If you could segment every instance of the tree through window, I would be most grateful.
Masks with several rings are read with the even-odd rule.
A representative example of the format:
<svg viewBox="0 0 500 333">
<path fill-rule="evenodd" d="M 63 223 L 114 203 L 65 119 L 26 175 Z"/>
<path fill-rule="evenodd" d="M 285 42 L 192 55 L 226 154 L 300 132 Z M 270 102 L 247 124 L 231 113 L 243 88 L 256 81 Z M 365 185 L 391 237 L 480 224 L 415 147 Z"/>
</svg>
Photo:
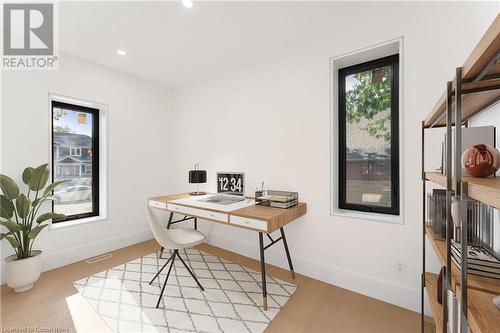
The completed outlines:
<svg viewBox="0 0 500 333">
<path fill-rule="evenodd" d="M 344 209 L 399 215 L 399 175 L 398 96 L 399 56 L 395 55 L 348 67 L 339 70 L 339 202 L 339 208 Z"/>
</svg>

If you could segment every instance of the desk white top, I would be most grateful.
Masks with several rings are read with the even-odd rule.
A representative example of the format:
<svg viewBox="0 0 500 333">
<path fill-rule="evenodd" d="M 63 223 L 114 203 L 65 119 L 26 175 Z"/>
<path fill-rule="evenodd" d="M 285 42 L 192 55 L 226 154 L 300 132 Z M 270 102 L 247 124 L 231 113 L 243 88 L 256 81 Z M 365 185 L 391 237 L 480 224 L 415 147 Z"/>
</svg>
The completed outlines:
<svg viewBox="0 0 500 333">
<path fill-rule="evenodd" d="M 255 200 L 246 198 L 242 201 L 227 205 L 224 205 L 211 202 L 200 201 L 200 199 L 205 199 L 214 196 L 214 194 L 205 194 L 207 195 L 194 196 L 178 199 L 170 201 L 170 203 L 175 204 L 185 205 L 193 207 L 197 207 L 203 209 L 210 209 L 225 212 L 229 212 L 244 208 L 255 205 Z"/>
</svg>

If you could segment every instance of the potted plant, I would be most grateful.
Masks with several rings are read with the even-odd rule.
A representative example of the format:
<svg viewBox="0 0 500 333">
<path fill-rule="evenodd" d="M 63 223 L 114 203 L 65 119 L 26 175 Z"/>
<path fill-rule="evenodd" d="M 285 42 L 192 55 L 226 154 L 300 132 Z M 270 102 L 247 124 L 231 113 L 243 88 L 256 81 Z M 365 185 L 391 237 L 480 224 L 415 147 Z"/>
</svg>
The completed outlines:
<svg viewBox="0 0 500 333">
<path fill-rule="evenodd" d="M 21 193 L 15 181 L 6 175 L 0 174 L 0 189 L 2 193 L 0 197 L 0 224 L 6 228 L 8 232 L 0 234 L 0 239 L 6 239 L 14 249 L 15 254 L 5 258 L 7 283 L 16 292 L 21 292 L 31 289 L 34 283 L 39 277 L 42 268 L 41 251 L 32 249 L 34 240 L 47 225 L 48 220 L 65 218 L 65 215 L 51 212 L 39 214 L 39 210 L 44 202 L 52 200 L 51 194 L 54 189 L 65 181 L 59 181 L 46 186 L 49 176 L 48 163 L 35 168 L 29 167 L 25 169 L 22 175 L 22 180 L 27 186 L 27 194 Z"/>
</svg>

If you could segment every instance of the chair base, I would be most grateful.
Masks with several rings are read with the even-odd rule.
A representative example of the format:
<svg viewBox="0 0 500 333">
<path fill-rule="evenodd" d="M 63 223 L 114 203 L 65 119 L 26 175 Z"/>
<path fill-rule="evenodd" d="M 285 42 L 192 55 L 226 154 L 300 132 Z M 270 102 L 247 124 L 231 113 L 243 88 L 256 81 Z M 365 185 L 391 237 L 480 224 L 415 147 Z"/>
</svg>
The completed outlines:
<svg viewBox="0 0 500 333">
<path fill-rule="evenodd" d="M 176 256 L 182 262 L 184 266 L 193 278 L 199 287 L 202 291 L 205 291 L 203 287 L 198 280 L 194 274 L 189 268 L 185 262 L 179 254 L 177 249 L 176 248 L 171 256 L 158 272 L 149 283 L 151 285 L 153 281 L 157 278 L 162 271 L 169 263 L 170 261 L 170 266 L 166 277 L 159 297 L 156 306 L 156 308 L 158 308 L 160 303 L 163 296 L 164 290 L 167 284 L 168 279 L 175 261 Z"/>
</svg>

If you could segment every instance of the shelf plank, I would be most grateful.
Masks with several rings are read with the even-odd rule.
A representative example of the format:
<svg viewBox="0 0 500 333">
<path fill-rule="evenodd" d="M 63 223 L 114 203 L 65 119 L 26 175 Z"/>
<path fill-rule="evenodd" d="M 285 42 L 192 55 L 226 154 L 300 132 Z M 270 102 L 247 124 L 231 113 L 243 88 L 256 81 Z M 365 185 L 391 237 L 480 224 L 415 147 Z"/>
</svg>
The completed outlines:
<svg viewBox="0 0 500 333">
<path fill-rule="evenodd" d="M 497 14 L 496 18 L 464 63 L 462 67 L 462 80 L 470 80 L 478 76 L 481 72 L 495 56 L 500 50 L 500 14 Z M 462 97 L 462 121 L 468 119 L 477 114 L 486 108 L 494 104 L 500 100 L 500 89 L 468 94 Z M 442 126 L 446 124 L 445 113 L 447 96 L 445 91 L 440 97 L 425 120 L 423 125 L 427 128 L 433 126 Z M 489 86 L 497 86 L 500 82 L 498 79 L 482 82 L 470 82 L 462 84 L 462 90 L 468 91 Z M 490 70 L 488 74 L 500 74 L 500 63 L 496 63 Z M 453 94 L 456 89 L 456 76 L 452 80 L 453 83 L 452 88 Z"/>
<path fill-rule="evenodd" d="M 432 273 L 426 272 L 425 275 L 425 286 L 427 291 L 429 302 L 431 305 L 432 310 L 435 324 L 436 332 L 441 331 L 443 321 L 442 312 L 442 305 L 438 303 L 437 298 L 437 291 L 438 293 L 437 282 L 438 276 Z"/>
<path fill-rule="evenodd" d="M 470 274 L 468 274 L 468 288 L 489 293 L 500 294 L 500 279 L 491 278 Z M 437 239 L 430 227 L 426 227 L 426 233 L 433 248 L 442 266 L 445 266 L 446 260 L 446 242 L 443 240 Z M 452 265 L 451 269 L 452 273 L 452 286 L 455 290 L 455 288 L 459 288 L 460 284 L 461 276 L 461 272 L 457 265 L 452 261 Z"/>
<path fill-rule="evenodd" d="M 473 177 L 462 177 L 462 181 L 468 182 L 468 195 L 469 197 L 500 210 L 500 177 L 477 178 Z M 438 172 L 426 172 L 425 175 L 426 179 L 441 186 L 446 187 L 446 176 Z M 455 182 L 452 180 L 452 189 L 455 190 Z"/>
<path fill-rule="evenodd" d="M 474 290 L 470 290 L 468 293 L 468 310 L 469 324 L 473 332 L 500 332 L 500 312 L 493 303 L 493 299 L 496 295 Z"/>
<path fill-rule="evenodd" d="M 468 274 L 468 318 L 470 327 L 474 333 L 483 332 L 500 332 L 500 312 L 493 303 L 493 297 L 500 294 L 500 280 Z M 427 226 L 426 233 L 435 252 L 442 266 L 445 266 L 446 256 L 446 246 L 445 241 L 436 239 L 431 229 Z M 454 290 L 460 301 L 460 286 L 461 272 L 457 265 L 452 262 L 452 284 L 451 289 Z M 427 272 L 426 274 L 426 287 L 429 293 L 429 286 L 427 282 Z M 440 327 L 436 323 L 436 327 Z"/>
<path fill-rule="evenodd" d="M 500 332 L 500 310 L 496 308 L 493 302 L 493 298 L 497 295 L 480 291 L 468 289 L 468 322 L 473 333 L 484 332 Z M 456 293 L 459 300 L 461 297 L 461 292 L 459 288 Z"/>
<path fill-rule="evenodd" d="M 500 29 L 500 14 L 497 14 L 495 19 L 481 39 L 469 56 L 462 67 L 463 67 L 462 72 L 464 79 L 470 79 L 476 77 L 488 63 L 489 60 L 493 58 L 500 49 L 500 37 L 499 33 Z M 500 67 L 498 63 L 490 73 L 500 73 Z"/>
<path fill-rule="evenodd" d="M 470 93 L 462 96 L 462 122 L 467 119 L 469 119 L 489 107 L 497 103 L 500 99 L 500 89 Z M 424 126 L 428 128 L 432 126 L 441 127 L 446 125 L 446 117 L 445 113 L 446 109 L 446 91 L 441 96 L 429 115 L 427 117 L 424 122 Z M 475 89 L 500 85 L 500 80 L 493 80 L 493 81 L 474 83 L 465 83 L 462 85 L 462 89 Z M 452 117 L 452 124 L 455 125 L 454 113 L 455 103 L 455 99 L 453 96 L 451 109 L 453 110 Z"/>
</svg>

